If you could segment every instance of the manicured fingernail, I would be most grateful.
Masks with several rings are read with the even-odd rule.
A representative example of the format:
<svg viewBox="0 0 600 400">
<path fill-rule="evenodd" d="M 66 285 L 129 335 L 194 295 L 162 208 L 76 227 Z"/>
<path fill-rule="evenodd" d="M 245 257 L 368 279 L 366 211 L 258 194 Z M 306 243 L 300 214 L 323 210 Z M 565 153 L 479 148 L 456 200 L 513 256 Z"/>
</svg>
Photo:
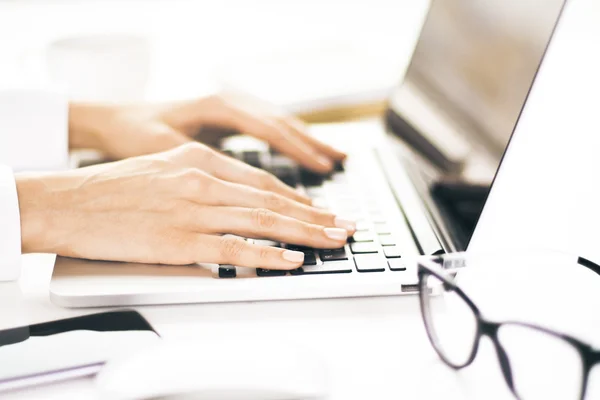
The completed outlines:
<svg viewBox="0 0 600 400">
<path fill-rule="evenodd" d="M 347 231 L 355 231 L 356 229 L 356 223 L 353 221 L 346 219 L 338 217 L 336 217 L 334 223 L 336 227 L 344 229 Z"/>
<path fill-rule="evenodd" d="M 316 161 L 322 166 L 328 169 L 329 169 L 333 168 L 333 164 L 331 160 L 323 156 L 319 155 L 316 156 Z"/>
<path fill-rule="evenodd" d="M 340 240 L 346 240 L 348 236 L 348 232 L 344 229 L 338 228 L 324 228 L 324 232 L 329 239 Z"/>
<path fill-rule="evenodd" d="M 296 263 L 303 262 L 304 258 L 304 253 L 296 251 L 287 250 L 282 253 L 282 257 L 287 261 Z"/>
</svg>

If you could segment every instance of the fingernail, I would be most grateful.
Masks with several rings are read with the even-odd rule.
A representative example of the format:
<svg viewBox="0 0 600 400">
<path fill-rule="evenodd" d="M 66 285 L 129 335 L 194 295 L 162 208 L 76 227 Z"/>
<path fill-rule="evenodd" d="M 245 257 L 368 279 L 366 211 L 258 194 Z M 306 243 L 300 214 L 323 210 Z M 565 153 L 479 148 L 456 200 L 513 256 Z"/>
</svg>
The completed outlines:
<svg viewBox="0 0 600 400">
<path fill-rule="evenodd" d="M 346 240 L 348 236 L 348 232 L 344 229 L 338 228 L 324 228 L 324 231 L 325 235 L 331 239 L 338 240 Z"/>
<path fill-rule="evenodd" d="M 338 217 L 336 217 L 334 221 L 335 226 L 339 228 L 342 228 L 349 232 L 357 230 L 356 229 L 356 223 L 353 221 L 346 219 Z"/>
<path fill-rule="evenodd" d="M 287 250 L 282 253 L 282 257 L 286 260 L 290 262 L 296 263 L 303 262 L 304 258 L 304 253 L 296 251 Z"/>
<path fill-rule="evenodd" d="M 329 169 L 333 168 L 333 164 L 331 160 L 323 156 L 319 155 L 316 156 L 316 161 L 322 166 L 328 169 Z"/>
</svg>

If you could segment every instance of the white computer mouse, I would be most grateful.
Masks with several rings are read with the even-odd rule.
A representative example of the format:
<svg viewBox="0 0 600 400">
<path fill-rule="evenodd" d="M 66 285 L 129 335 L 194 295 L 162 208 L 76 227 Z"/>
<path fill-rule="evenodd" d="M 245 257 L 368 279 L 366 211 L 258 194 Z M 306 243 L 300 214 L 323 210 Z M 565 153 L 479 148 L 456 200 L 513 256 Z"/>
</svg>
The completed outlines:
<svg viewBox="0 0 600 400">
<path fill-rule="evenodd" d="M 155 345 L 119 358 L 111 359 L 96 377 L 96 387 L 100 399 L 128 400 L 153 398 L 211 400 L 279 400 L 326 399 L 328 391 L 326 369 L 317 355 L 307 349 L 272 340 L 247 340 L 229 337 L 220 339 L 185 341 L 162 340 Z"/>
</svg>

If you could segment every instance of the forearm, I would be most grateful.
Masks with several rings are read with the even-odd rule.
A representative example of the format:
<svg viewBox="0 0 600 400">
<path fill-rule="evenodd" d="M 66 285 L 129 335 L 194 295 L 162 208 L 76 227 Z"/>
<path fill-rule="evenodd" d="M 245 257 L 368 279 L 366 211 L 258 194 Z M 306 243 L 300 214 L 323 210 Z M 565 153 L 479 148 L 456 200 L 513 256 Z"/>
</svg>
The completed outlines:
<svg viewBox="0 0 600 400">
<path fill-rule="evenodd" d="M 81 202 L 78 196 L 78 190 L 93 173 L 84 173 L 81 169 L 51 173 L 21 173 L 15 175 L 16 185 L 19 202 L 19 208 L 21 228 L 21 245 L 23 253 L 55 253 L 68 247 L 69 235 L 78 233 L 78 229 L 73 229 L 73 223 L 76 218 L 77 213 L 73 212 L 73 204 Z"/>
<path fill-rule="evenodd" d="M 39 171 L 62 170 L 68 168 L 68 105 L 64 96 L 48 90 L 24 89 L 0 89 L 0 165 L 0 217 L 0 281 L 17 279 L 19 275 L 22 246 L 21 235 L 20 201 L 13 171 L 21 171 L 34 170 Z"/>
<path fill-rule="evenodd" d="M 47 194 L 46 187 L 38 175 L 28 174 L 20 174 L 15 177 L 17 192 L 19 200 L 19 207 L 21 230 L 21 251 L 24 253 L 41 252 L 45 252 L 47 248 L 45 236 L 49 230 L 47 225 L 49 204 L 47 204 Z"/>
</svg>

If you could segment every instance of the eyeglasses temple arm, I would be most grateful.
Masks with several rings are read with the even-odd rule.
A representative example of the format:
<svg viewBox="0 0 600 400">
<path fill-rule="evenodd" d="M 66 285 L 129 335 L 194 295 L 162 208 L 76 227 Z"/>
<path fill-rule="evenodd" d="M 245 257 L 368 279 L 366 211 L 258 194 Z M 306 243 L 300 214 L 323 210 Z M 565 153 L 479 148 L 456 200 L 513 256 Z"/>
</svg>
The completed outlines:
<svg viewBox="0 0 600 400">
<path fill-rule="evenodd" d="M 596 264 L 589 260 L 582 257 L 578 257 L 577 263 L 591 270 L 597 274 L 600 275 L 600 266 Z"/>
</svg>

